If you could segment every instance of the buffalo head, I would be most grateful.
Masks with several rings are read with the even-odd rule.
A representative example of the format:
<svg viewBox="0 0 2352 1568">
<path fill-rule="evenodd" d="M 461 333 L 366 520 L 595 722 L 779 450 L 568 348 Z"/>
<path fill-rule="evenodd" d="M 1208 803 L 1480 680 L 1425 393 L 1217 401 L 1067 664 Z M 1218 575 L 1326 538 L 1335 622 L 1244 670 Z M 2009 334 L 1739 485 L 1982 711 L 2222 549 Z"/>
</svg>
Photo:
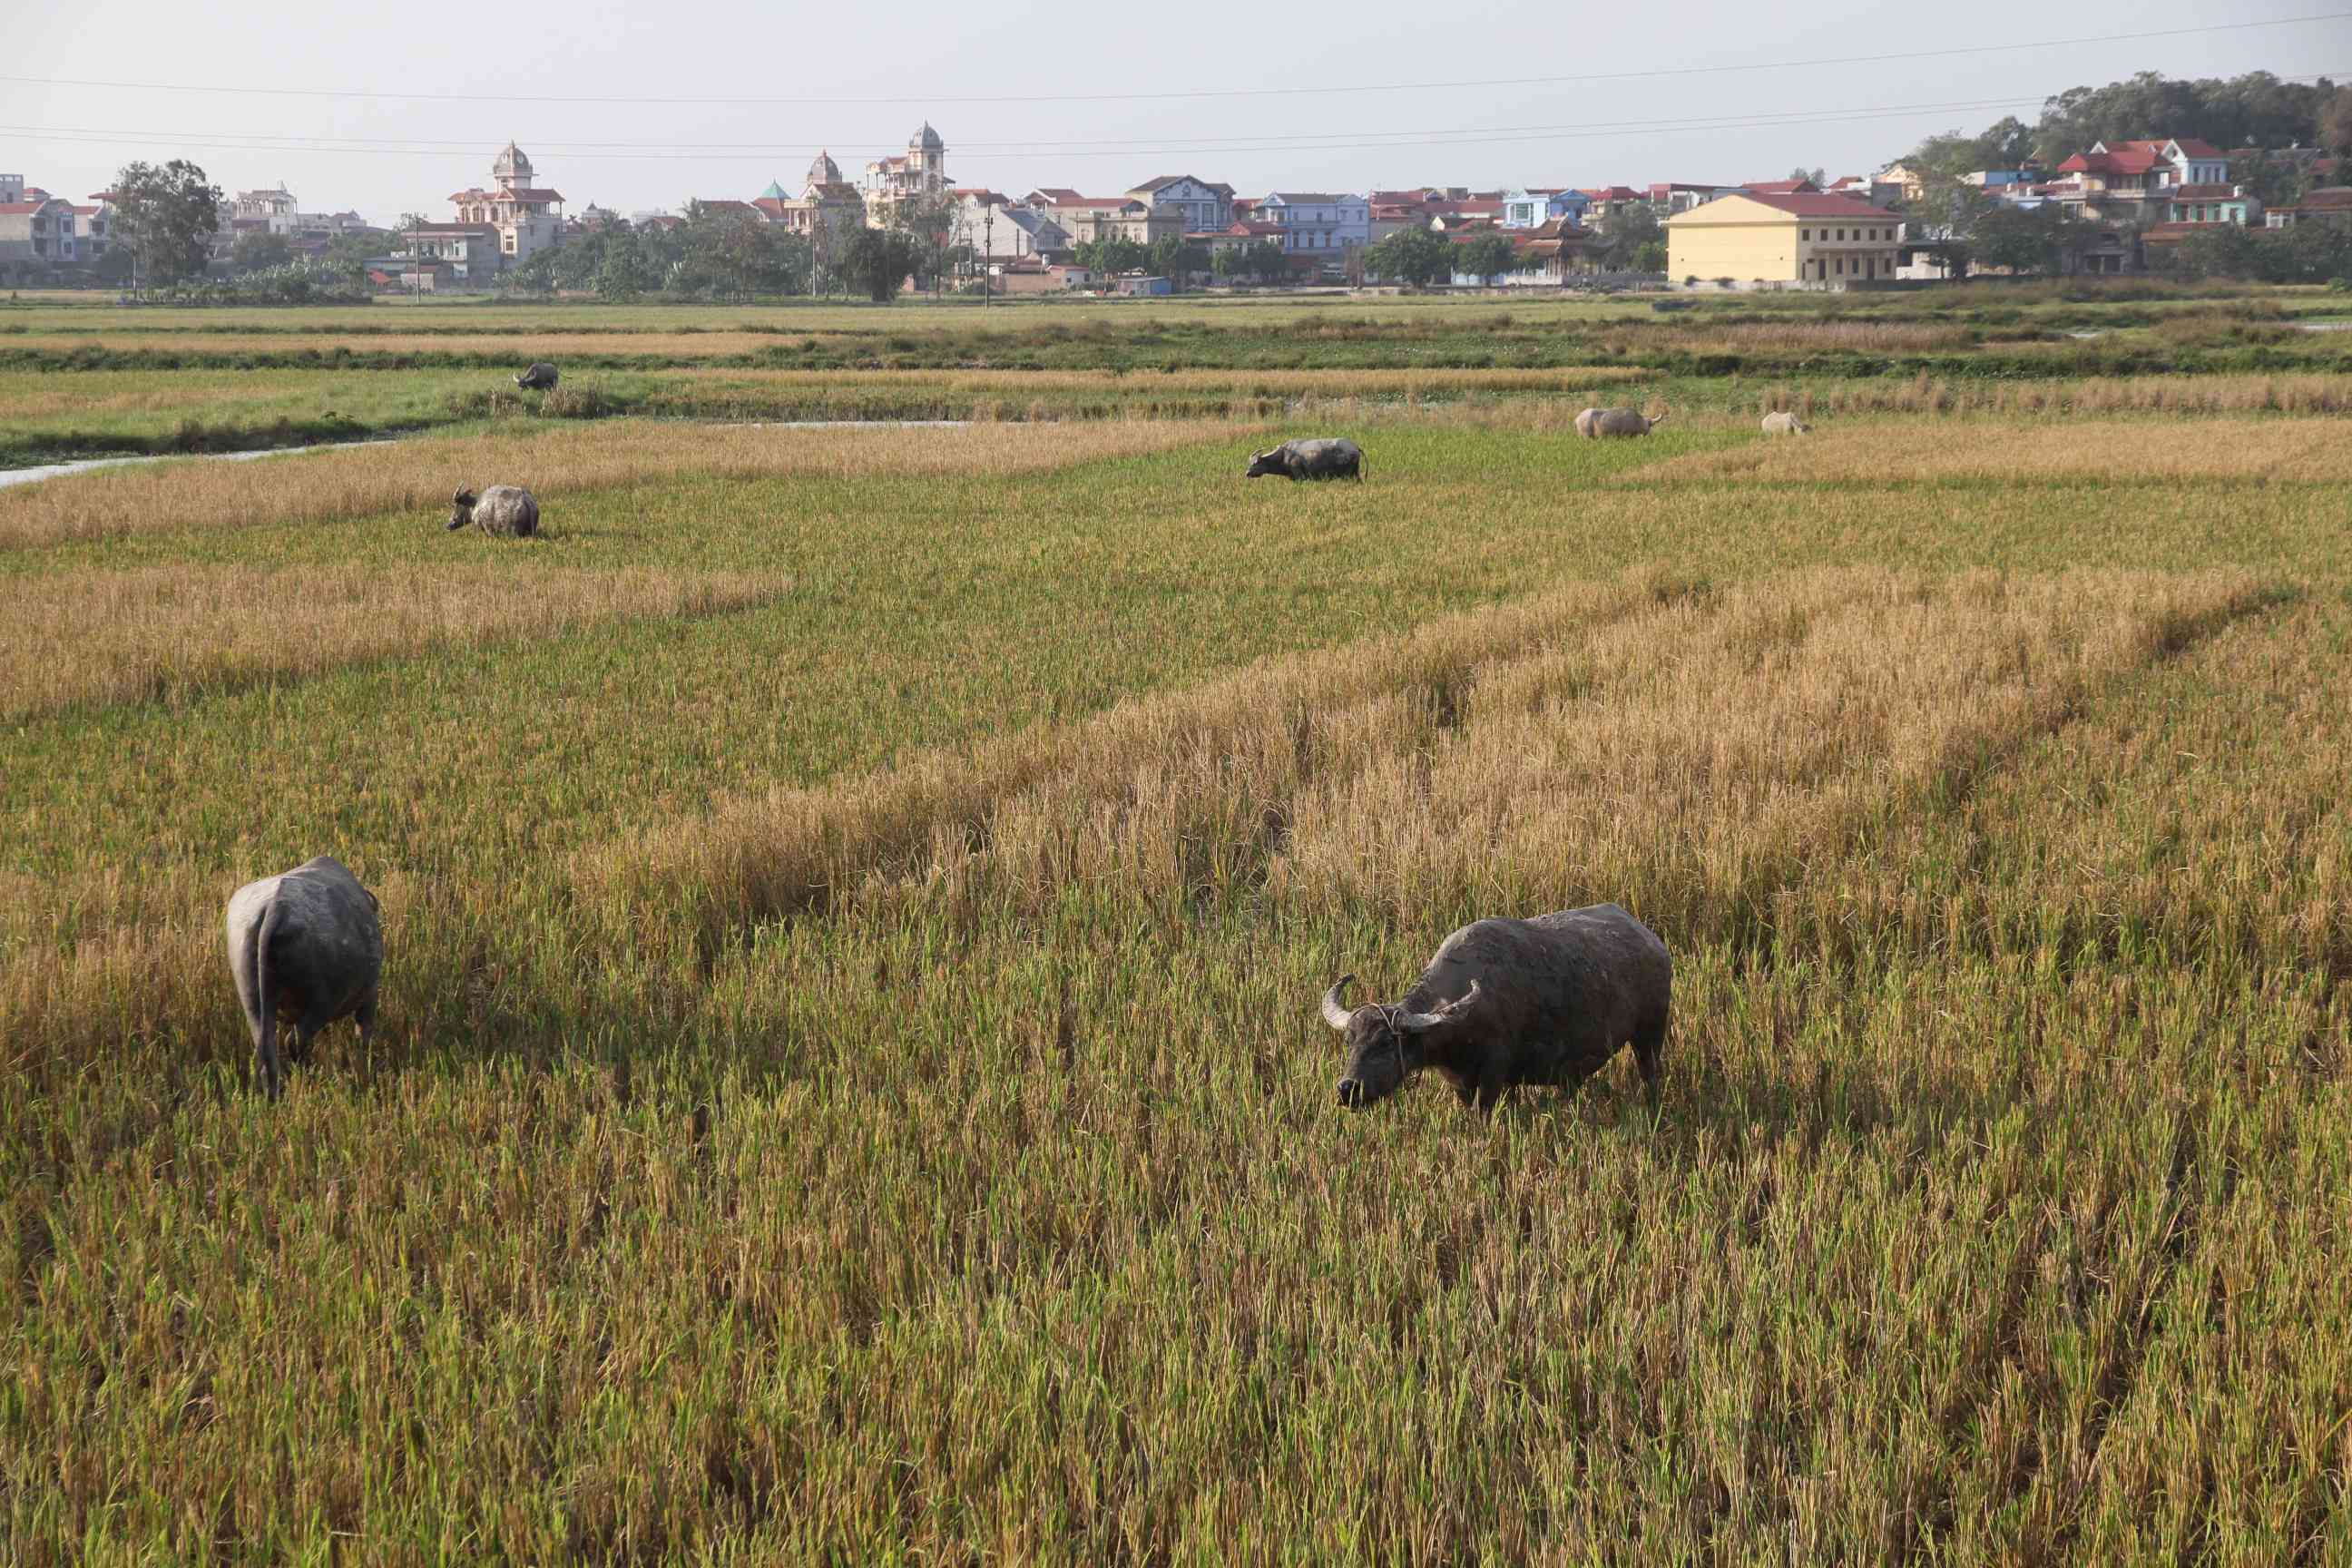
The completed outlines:
<svg viewBox="0 0 2352 1568">
<path fill-rule="evenodd" d="M 1253 479 L 1271 475 L 1280 475 L 1287 471 L 1282 461 L 1282 450 L 1278 447 L 1267 452 L 1254 454 L 1244 477 Z"/>
<path fill-rule="evenodd" d="M 1475 980 L 1463 996 L 1430 1013 L 1413 1013 L 1400 1005 L 1368 1005 L 1349 1011 L 1341 1001 L 1343 992 L 1355 977 L 1348 974 L 1335 984 L 1321 1001 L 1324 1021 L 1344 1035 L 1349 1051 L 1348 1062 L 1338 1085 L 1338 1101 L 1349 1110 L 1364 1110 L 1391 1095 L 1425 1064 L 1430 1032 L 1459 1018 L 1479 993 Z"/>
<path fill-rule="evenodd" d="M 453 496 L 453 512 L 445 527 L 448 531 L 457 531 L 468 525 L 473 521 L 472 512 L 478 497 L 472 489 L 461 489 Z"/>
</svg>

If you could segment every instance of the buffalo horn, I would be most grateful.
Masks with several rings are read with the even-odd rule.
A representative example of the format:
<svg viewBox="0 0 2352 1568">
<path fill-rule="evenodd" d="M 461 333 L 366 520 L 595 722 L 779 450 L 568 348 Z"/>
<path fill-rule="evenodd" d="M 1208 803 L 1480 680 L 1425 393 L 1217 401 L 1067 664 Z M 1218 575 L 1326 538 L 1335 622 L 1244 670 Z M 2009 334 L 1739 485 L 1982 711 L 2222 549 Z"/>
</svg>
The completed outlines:
<svg viewBox="0 0 2352 1568">
<path fill-rule="evenodd" d="M 1443 1005 L 1435 1012 L 1422 1014 L 1400 1012 L 1395 1020 L 1395 1027 L 1402 1032 L 1423 1032 L 1451 1021 L 1460 1015 L 1478 994 L 1478 982 L 1474 979 L 1468 990 L 1460 997 Z"/>
<path fill-rule="evenodd" d="M 1333 984 L 1322 1000 L 1321 1011 L 1324 1020 L 1335 1029 L 1344 1031 L 1349 1026 L 1350 1012 L 1341 1004 L 1341 996 L 1345 987 L 1356 977 L 1352 973 L 1342 977 Z"/>
</svg>

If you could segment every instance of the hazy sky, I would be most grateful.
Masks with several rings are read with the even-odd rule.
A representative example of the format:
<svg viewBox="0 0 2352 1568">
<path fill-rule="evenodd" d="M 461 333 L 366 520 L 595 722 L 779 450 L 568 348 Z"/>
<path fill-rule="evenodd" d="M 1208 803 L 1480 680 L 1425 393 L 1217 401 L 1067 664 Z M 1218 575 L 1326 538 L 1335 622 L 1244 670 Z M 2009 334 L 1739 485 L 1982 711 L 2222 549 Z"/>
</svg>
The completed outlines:
<svg viewBox="0 0 2352 1568">
<path fill-rule="evenodd" d="M 1978 129 L 2009 111 L 2031 121 L 2046 95 L 2136 72 L 2352 76 L 2352 23 L 2344 0 L 2157 1 L 2144 7 L 1890 4 L 1435 4 L 1378 0 L 1298 17 L 1263 4 L 996 6 L 907 0 L 883 6 L 764 7 L 709 0 L 659 4 L 325 5 L 285 0 L 90 0 L 37 4 L 20 9 L 2 76 L 0 82 L 0 169 L 79 200 L 128 160 L 192 157 L 225 189 L 287 184 L 307 212 L 355 208 L 383 225 L 411 209 L 446 217 L 448 194 L 488 180 L 490 158 L 512 136 L 575 212 L 591 201 L 625 212 L 703 196 L 750 197 L 774 178 L 796 191 L 814 152 L 827 147 L 851 179 L 928 118 L 945 136 L 953 181 L 1020 194 L 1046 184 L 1109 194 L 1167 173 L 1232 182 L 1243 194 L 1449 184 L 1475 186 L 1778 179 L 1796 164 L 1865 174 L 1938 129 Z M 1843 64 L 1796 63 L 2023 43 L 2040 37 L 2101 40 Z M 2326 20 L 2158 37 L 2167 29 L 2318 16 Z"/>
</svg>

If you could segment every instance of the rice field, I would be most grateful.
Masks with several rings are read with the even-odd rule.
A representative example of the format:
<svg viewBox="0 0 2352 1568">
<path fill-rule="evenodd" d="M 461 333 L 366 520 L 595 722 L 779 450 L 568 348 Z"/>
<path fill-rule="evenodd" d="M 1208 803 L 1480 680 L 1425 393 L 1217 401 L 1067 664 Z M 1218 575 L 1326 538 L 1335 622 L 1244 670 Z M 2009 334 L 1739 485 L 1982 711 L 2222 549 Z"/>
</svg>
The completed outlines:
<svg viewBox="0 0 2352 1568">
<path fill-rule="evenodd" d="M 1283 400 L 1283 415 L 850 430 L 493 421 L 392 446 L 116 470 L 0 490 L 0 1515 L 8 1561 L 2331 1562 L 2352 1557 L 2352 992 L 2350 535 L 2336 376 L 2055 383 L 2048 404 L 1895 406 L 1914 382 L 1667 378 L 1395 366 L 1384 373 L 1178 372 Z M 1316 1002 L 1342 972 L 1390 999 L 1459 923 L 1605 900 L 1624 904 L 1673 950 L 1676 1001 L 1657 1104 L 1620 1061 L 1573 1096 L 1524 1092 L 1482 1121 L 1427 1083 L 1359 1118 L 1332 1102 L 1338 1048 Z M 373 1043 L 338 1025 L 274 1107 L 256 1094 L 218 924 L 231 889 L 324 851 L 379 895 L 389 957 Z M 1368 447 L 1363 486 L 1244 481 L 1249 451 L 1340 422 Z M 541 496 L 547 536 L 506 542 L 441 529 L 452 489 L 504 480 Z M 11 378 L 0 407 L 47 419 L 144 412 L 145 391 L 87 375 L 94 406 Z M 1687 409 L 1645 441 L 1583 442 L 1566 421 L 1591 396 Z M 957 392 L 1041 399 L 1089 388 L 971 371 Z M 1813 435 L 1769 442 L 1756 412 L 1811 398 Z"/>
</svg>

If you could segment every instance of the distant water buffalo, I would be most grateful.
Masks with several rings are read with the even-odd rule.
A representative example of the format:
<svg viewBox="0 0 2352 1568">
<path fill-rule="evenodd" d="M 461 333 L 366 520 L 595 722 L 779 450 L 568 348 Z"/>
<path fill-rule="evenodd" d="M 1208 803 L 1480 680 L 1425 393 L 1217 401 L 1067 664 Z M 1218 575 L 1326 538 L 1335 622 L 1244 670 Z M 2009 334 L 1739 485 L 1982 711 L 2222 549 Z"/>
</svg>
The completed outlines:
<svg viewBox="0 0 2352 1568">
<path fill-rule="evenodd" d="M 1811 427 L 1801 420 L 1796 414 L 1787 411 L 1779 411 L 1766 415 L 1761 421 L 1761 432 L 1767 435 L 1801 434 L 1809 433 Z"/>
<path fill-rule="evenodd" d="M 1654 418 L 1645 416 L 1636 410 L 1629 408 L 1586 408 L 1575 418 L 1574 426 L 1580 436 L 1588 438 L 1643 437 L 1670 416 L 1663 413 Z"/>
<path fill-rule="evenodd" d="M 1322 1016 L 1345 1037 L 1349 1056 L 1337 1089 L 1341 1106 L 1362 1110 L 1388 1097 L 1425 1067 L 1444 1077 L 1465 1104 L 1486 1112 L 1516 1084 L 1554 1084 L 1571 1091 L 1629 1043 L 1652 1099 L 1657 1092 L 1660 1051 L 1667 1030 L 1672 964 L 1659 937 L 1613 903 L 1528 918 L 1487 919 L 1454 931 L 1400 1004 L 1346 1007 L 1341 998 L 1352 974 L 1334 984 L 1321 1003 Z"/>
<path fill-rule="evenodd" d="M 513 378 L 517 386 L 524 390 L 545 391 L 553 389 L 558 384 L 559 372 L 551 363 L 536 362 Z"/>
<path fill-rule="evenodd" d="M 226 908 L 226 936 L 233 981 L 248 1024 L 269 1099 L 281 1095 L 285 1064 L 278 1045 L 279 1016 L 292 1018 L 297 1035 L 290 1059 L 299 1066 L 320 1028 L 345 1016 L 355 1017 L 363 1042 L 373 1036 L 383 952 L 377 900 L 341 863 L 322 855 L 289 871 L 247 884 L 236 891 Z"/>
<path fill-rule="evenodd" d="M 453 499 L 453 510 L 445 529 L 455 531 L 471 523 L 492 536 L 531 537 L 538 531 L 540 518 L 538 504 L 527 489 L 512 486 L 490 486 L 478 495 L 471 489 L 458 489 Z"/>
<path fill-rule="evenodd" d="M 1364 455 L 1357 443 L 1346 438 L 1312 438 L 1287 441 L 1272 450 L 1253 455 L 1245 477 L 1253 479 L 1269 475 L 1286 475 L 1293 480 L 1352 478 L 1361 481 L 1365 477 Z"/>
</svg>

